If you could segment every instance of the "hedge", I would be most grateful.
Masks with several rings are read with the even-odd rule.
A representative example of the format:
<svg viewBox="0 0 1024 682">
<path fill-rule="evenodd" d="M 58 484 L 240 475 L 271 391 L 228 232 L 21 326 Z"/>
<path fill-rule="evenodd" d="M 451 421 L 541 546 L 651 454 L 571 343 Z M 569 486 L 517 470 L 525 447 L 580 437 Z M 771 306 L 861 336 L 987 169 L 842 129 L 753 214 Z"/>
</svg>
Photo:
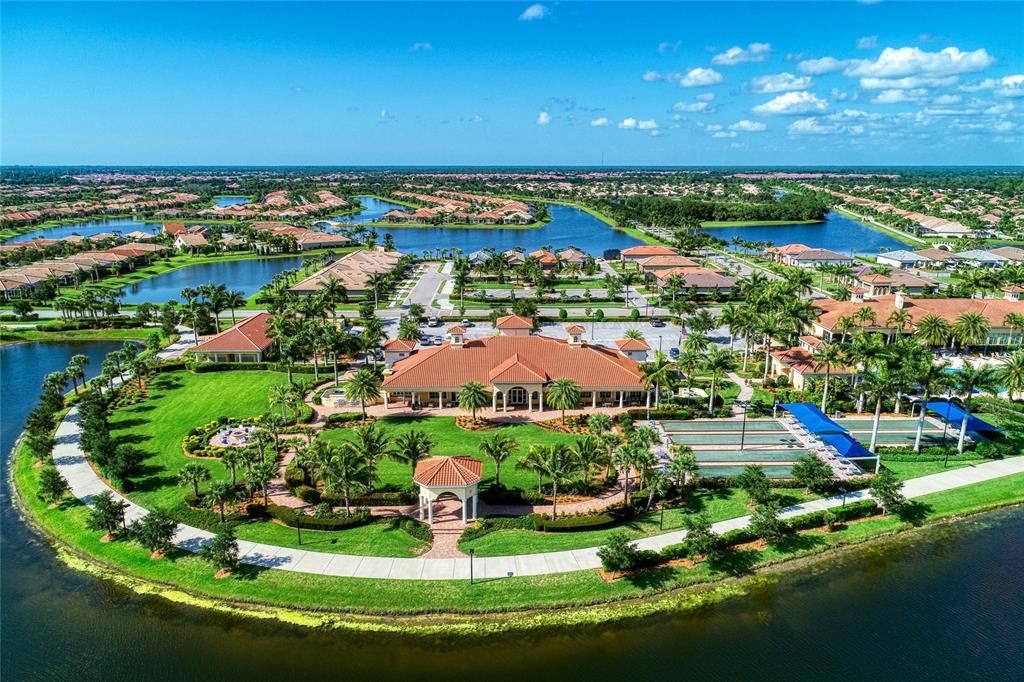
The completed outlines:
<svg viewBox="0 0 1024 682">
<path fill-rule="evenodd" d="M 536 530 L 544 532 L 567 532 L 583 530 L 595 530 L 605 528 L 616 524 L 628 517 L 629 513 L 623 510 L 619 512 L 611 511 L 573 516 L 561 516 L 553 519 L 538 515 L 536 522 Z"/>
<path fill-rule="evenodd" d="M 460 543 L 469 541 L 499 530 L 537 530 L 536 515 L 526 515 L 513 517 L 487 517 L 479 520 L 474 524 L 465 529 L 460 538 Z"/>
<path fill-rule="evenodd" d="M 266 509 L 267 513 L 273 518 L 289 526 L 313 530 L 341 530 L 366 525 L 374 521 L 367 509 L 358 509 L 350 516 L 317 517 L 310 515 L 299 515 L 294 508 L 271 504 Z"/>
<path fill-rule="evenodd" d="M 328 415 L 325 424 L 325 428 L 342 427 L 354 424 L 363 420 L 361 412 L 341 412 Z"/>
</svg>

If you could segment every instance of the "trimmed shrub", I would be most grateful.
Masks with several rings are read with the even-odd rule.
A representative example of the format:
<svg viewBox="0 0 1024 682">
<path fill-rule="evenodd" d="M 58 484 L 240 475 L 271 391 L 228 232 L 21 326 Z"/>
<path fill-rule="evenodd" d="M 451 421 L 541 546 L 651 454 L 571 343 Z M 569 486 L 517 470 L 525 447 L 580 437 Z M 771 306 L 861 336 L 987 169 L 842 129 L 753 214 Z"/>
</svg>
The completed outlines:
<svg viewBox="0 0 1024 682">
<path fill-rule="evenodd" d="M 321 492 L 312 486 L 304 485 L 295 486 L 293 493 L 300 499 L 309 504 L 315 504 L 321 502 Z"/>
<path fill-rule="evenodd" d="M 368 509 L 357 509 L 348 517 L 336 514 L 328 517 L 319 517 L 308 515 L 299 516 L 294 508 L 271 504 L 266 509 L 267 513 L 273 518 L 291 527 L 299 527 L 303 529 L 318 530 L 342 530 L 365 525 L 373 521 Z"/>
<path fill-rule="evenodd" d="M 429 543 L 433 543 L 433 535 L 431 530 L 428 525 L 410 518 L 404 517 L 388 517 L 386 522 L 391 528 L 400 529 L 422 542 Z"/>
<path fill-rule="evenodd" d="M 345 426 L 350 425 L 355 425 L 362 420 L 362 416 L 360 412 L 342 412 L 329 415 L 326 420 L 326 427 L 328 428 Z"/>
<path fill-rule="evenodd" d="M 536 530 L 546 532 L 562 532 L 584 530 L 595 530 L 609 527 L 620 522 L 631 515 L 628 511 L 620 508 L 619 510 L 609 510 L 599 513 L 583 514 L 575 516 L 562 516 L 552 519 L 537 514 Z"/>
<path fill-rule="evenodd" d="M 463 532 L 459 542 L 466 542 L 481 537 L 498 530 L 537 530 L 537 518 L 534 514 L 514 517 L 487 517 L 479 520 Z"/>
</svg>

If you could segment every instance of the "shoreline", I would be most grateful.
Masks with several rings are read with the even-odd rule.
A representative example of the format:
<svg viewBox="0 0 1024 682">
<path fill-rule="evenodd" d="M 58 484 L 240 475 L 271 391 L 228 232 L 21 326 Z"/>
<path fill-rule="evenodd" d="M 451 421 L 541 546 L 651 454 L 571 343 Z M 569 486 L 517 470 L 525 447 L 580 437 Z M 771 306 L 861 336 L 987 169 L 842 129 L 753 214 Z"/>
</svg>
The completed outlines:
<svg viewBox="0 0 1024 682">
<path fill-rule="evenodd" d="M 851 211 L 834 206 L 832 210 L 869 228 L 892 237 L 896 239 L 904 244 L 920 248 L 926 248 L 934 245 L 933 243 L 923 239 L 872 221 L 868 218 L 855 213 Z"/>
</svg>

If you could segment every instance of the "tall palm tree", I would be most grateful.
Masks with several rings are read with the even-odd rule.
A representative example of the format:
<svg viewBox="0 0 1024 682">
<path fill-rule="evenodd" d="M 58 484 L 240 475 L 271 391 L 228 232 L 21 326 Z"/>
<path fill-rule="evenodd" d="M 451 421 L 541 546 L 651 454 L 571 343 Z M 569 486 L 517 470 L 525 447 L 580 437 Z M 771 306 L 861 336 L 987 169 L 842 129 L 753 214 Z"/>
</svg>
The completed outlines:
<svg viewBox="0 0 1024 682">
<path fill-rule="evenodd" d="M 366 401 L 378 399 L 381 394 L 381 380 L 379 375 L 372 367 L 362 367 L 354 373 L 352 377 L 345 384 L 345 393 L 348 398 L 360 400 L 362 418 L 366 419 Z"/>
<path fill-rule="evenodd" d="M 866 372 L 863 376 L 861 382 L 862 390 L 867 400 L 874 402 L 874 413 L 871 438 L 869 450 L 874 453 L 876 449 L 881 410 L 883 402 L 895 393 L 895 378 L 890 370 L 883 366 Z"/>
<path fill-rule="evenodd" d="M 938 393 L 952 385 L 952 377 L 949 372 L 950 364 L 947 360 L 939 363 L 933 363 L 929 361 L 918 369 L 916 380 L 922 389 L 922 401 L 915 438 L 914 449 L 915 454 L 920 452 L 927 408 L 930 397 Z"/>
<path fill-rule="evenodd" d="M 542 480 L 544 474 L 543 463 L 543 455 L 542 446 L 531 445 L 526 454 L 521 457 L 516 461 L 515 468 L 520 470 L 533 471 L 537 476 L 537 493 L 541 494 Z"/>
<path fill-rule="evenodd" d="M 699 468 L 695 454 L 691 446 L 683 444 L 673 444 L 670 448 L 672 459 L 669 464 L 668 471 L 669 476 L 673 479 L 678 487 L 682 489 L 686 486 L 687 482 L 696 478 Z"/>
<path fill-rule="evenodd" d="M 283 419 L 287 419 L 287 408 L 291 401 L 291 392 L 288 384 L 278 384 L 271 387 L 269 391 L 268 399 L 271 407 L 280 407 L 281 411 L 281 415 Z"/>
<path fill-rule="evenodd" d="M 216 505 L 219 511 L 221 523 L 224 523 L 226 519 L 226 506 L 238 500 L 238 492 L 234 486 L 228 481 L 216 481 L 210 487 L 206 496 L 206 501 L 211 505 Z"/>
<path fill-rule="evenodd" d="M 935 314 L 928 314 L 921 318 L 918 322 L 916 326 L 915 336 L 923 343 L 928 346 L 937 347 L 945 346 L 953 335 L 952 326 L 943 318 Z"/>
<path fill-rule="evenodd" d="M 733 350 L 736 337 L 742 327 L 742 320 L 743 312 L 740 307 L 731 302 L 725 304 L 722 308 L 719 315 L 718 323 L 728 328 L 730 336 L 729 351 Z"/>
<path fill-rule="evenodd" d="M 568 447 L 562 443 L 546 446 L 538 446 L 541 450 L 541 466 L 544 473 L 548 476 L 552 483 L 552 518 L 557 517 L 557 509 L 559 485 L 569 483 L 572 476 L 579 470 L 579 466 Z"/>
<path fill-rule="evenodd" d="M 897 329 L 897 338 L 901 336 L 906 328 L 912 324 L 912 317 L 909 310 L 905 309 L 896 309 L 891 312 L 887 319 L 886 324 Z"/>
<path fill-rule="evenodd" d="M 253 464 L 247 475 L 247 479 L 250 484 L 259 488 L 262 491 L 264 507 L 269 505 L 269 482 L 275 478 L 279 472 L 279 468 L 276 462 L 268 460 L 262 460 Z"/>
<path fill-rule="evenodd" d="M 197 499 L 199 495 L 199 485 L 200 483 L 211 479 L 211 474 L 208 468 L 198 461 L 192 461 L 185 464 L 179 472 L 177 480 L 179 485 L 184 486 L 191 486 L 194 494 Z"/>
<path fill-rule="evenodd" d="M 1011 330 L 1011 338 L 1014 331 L 1018 331 L 1022 332 L 1018 341 L 1018 348 L 1024 346 L 1024 313 L 1009 313 L 1004 317 L 1003 324 Z"/>
<path fill-rule="evenodd" d="M 621 472 L 624 478 L 623 499 L 624 505 L 628 506 L 629 500 L 630 473 L 639 461 L 644 451 L 636 445 L 628 443 L 619 446 L 616 450 L 614 456 L 615 465 Z"/>
<path fill-rule="evenodd" d="M 432 449 L 435 444 L 426 432 L 415 429 L 411 429 L 398 435 L 395 439 L 390 454 L 396 460 L 410 465 L 412 471 L 414 474 L 417 463 L 429 457 Z"/>
<path fill-rule="evenodd" d="M 676 378 L 671 361 L 666 354 L 656 350 L 653 362 L 642 363 L 640 367 L 643 385 L 649 390 L 653 387 L 655 394 L 655 408 L 660 407 L 661 387 L 671 387 Z"/>
<path fill-rule="evenodd" d="M 966 362 L 961 369 L 953 375 L 955 388 L 962 397 L 964 405 L 957 448 L 958 453 L 963 453 L 965 444 L 967 425 L 970 415 L 974 392 L 988 392 L 993 393 L 997 391 L 999 382 L 997 370 L 992 367 L 985 367 L 975 368 Z"/>
<path fill-rule="evenodd" d="M 703 367 L 710 374 L 711 382 L 710 387 L 708 409 L 709 414 L 713 414 L 714 410 L 714 404 L 718 382 L 722 380 L 728 373 L 734 369 L 734 359 L 731 352 L 719 348 L 716 345 L 708 350 L 704 357 Z"/>
<path fill-rule="evenodd" d="M 982 314 L 968 310 L 958 316 L 953 326 L 953 334 L 959 343 L 961 349 L 969 351 L 971 345 L 978 345 L 987 341 L 990 330 L 990 326 L 987 320 Z"/>
<path fill-rule="evenodd" d="M 574 444 L 570 447 L 571 453 L 584 477 L 585 483 L 589 486 L 590 480 L 594 472 L 600 469 L 606 461 L 605 453 L 599 438 L 592 436 L 585 436 L 575 440 Z"/>
<path fill-rule="evenodd" d="M 815 352 L 813 357 L 816 370 L 824 369 L 825 373 L 823 387 L 823 393 L 821 403 L 821 411 L 827 413 L 827 405 L 831 371 L 834 367 L 838 366 L 845 361 L 845 352 L 842 346 L 838 344 L 828 344 L 822 346 Z"/>
<path fill-rule="evenodd" d="M 482 383 L 475 381 L 470 381 L 461 387 L 458 396 L 458 402 L 461 409 L 471 411 L 473 421 L 475 422 L 477 410 L 486 406 L 490 399 L 486 388 Z"/>
<path fill-rule="evenodd" d="M 771 362 L 771 350 L 772 338 L 780 333 L 782 326 L 776 314 L 772 311 L 769 311 L 758 317 L 756 325 L 757 332 L 762 335 L 765 351 L 764 367 L 762 381 L 766 380 L 769 373 Z"/>
<path fill-rule="evenodd" d="M 566 410 L 577 406 L 581 397 L 581 390 L 579 385 L 574 380 L 567 378 L 559 378 L 550 383 L 547 390 L 547 394 L 548 402 L 552 407 L 561 411 L 561 419 L 564 424 L 565 421 L 565 414 Z"/>
<path fill-rule="evenodd" d="M 355 442 L 345 441 L 339 445 L 327 444 L 317 452 L 314 462 L 317 475 L 324 483 L 324 491 L 333 494 L 342 493 L 346 517 L 351 514 L 351 492 L 369 489 L 375 477 L 375 471 L 371 459 Z"/>
<path fill-rule="evenodd" d="M 1024 351 L 1017 351 L 1002 360 L 998 372 L 998 376 L 1000 381 L 1006 388 L 1011 399 L 1015 398 L 1018 394 L 1024 392 Z"/>
<path fill-rule="evenodd" d="M 480 445 L 480 450 L 484 455 L 492 460 L 495 466 L 495 487 L 500 486 L 500 469 L 505 460 L 509 458 L 518 449 L 518 444 L 516 440 L 499 429 L 488 438 L 485 438 Z"/>
</svg>

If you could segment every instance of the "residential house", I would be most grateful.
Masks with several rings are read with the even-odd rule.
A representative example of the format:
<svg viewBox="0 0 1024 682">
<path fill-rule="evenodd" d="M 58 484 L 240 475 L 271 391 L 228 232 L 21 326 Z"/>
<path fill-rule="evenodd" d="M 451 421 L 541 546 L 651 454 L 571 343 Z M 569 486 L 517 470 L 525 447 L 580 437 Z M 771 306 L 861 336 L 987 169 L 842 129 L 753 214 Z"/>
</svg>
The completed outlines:
<svg viewBox="0 0 1024 682">
<path fill-rule="evenodd" d="M 638 262 L 654 256 L 676 256 L 678 252 L 674 249 L 666 246 L 652 245 L 639 245 L 623 249 L 619 253 L 619 257 L 622 262 Z"/>
<path fill-rule="evenodd" d="M 260 362 L 265 361 L 275 342 L 269 335 L 270 325 L 273 319 L 272 315 L 264 312 L 244 319 L 220 333 L 202 341 L 191 350 L 198 358 L 215 362 Z"/>
<path fill-rule="evenodd" d="M 904 250 L 896 250 L 878 254 L 875 259 L 879 264 L 894 268 L 908 270 L 928 267 L 932 263 L 931 259 L 912 251 Z"/>
</svg>

